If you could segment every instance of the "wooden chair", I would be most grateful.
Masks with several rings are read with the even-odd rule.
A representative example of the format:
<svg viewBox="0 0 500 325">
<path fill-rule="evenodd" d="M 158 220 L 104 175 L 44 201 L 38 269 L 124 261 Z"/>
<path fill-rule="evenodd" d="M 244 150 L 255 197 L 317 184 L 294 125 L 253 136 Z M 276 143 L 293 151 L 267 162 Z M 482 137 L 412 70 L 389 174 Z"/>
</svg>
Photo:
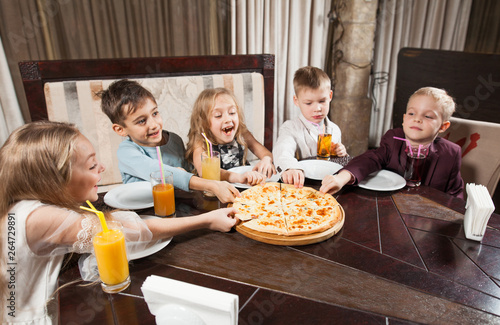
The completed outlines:
<svg viewBox="0 0 500 325">
<path fill-rule="evenodd" d="M 244 111 L 248 128 L 261 143 L 272 151 L 273 127 L 274 77 L 274 55 L 228 55 L 222 56 L 165 57 L 149 58 L 78 60 L 38 61 L 19 62 L 19 64 L 32 121 L 45 119 L 75 123 L 95 147 L 98 157 L 108 167 L 102 175 L 102 185 L 121 183 L 116 155 L 116 151 L 122 139 L 112 131 L 110 121 L 100 108 L 100 98 L 95 94 L 108 87 L 113 81 L 126 78 L 136 80 L 153 93 L 164 121 L 164 129 L 178 133 L 186 144 L 192 107 L 199 93 L 205 88 L 222 87 L 232 89 Z"/>
</svg>

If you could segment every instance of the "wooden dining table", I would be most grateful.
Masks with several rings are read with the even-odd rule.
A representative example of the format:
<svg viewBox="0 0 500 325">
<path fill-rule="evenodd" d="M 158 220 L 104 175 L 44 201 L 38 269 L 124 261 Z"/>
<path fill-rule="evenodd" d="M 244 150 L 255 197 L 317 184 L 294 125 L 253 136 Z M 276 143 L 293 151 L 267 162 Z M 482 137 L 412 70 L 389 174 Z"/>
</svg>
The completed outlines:
<svg viewBox="0 0 500 325">
<path fill-rule="evenodd" d="M 438 324 L 500 324 L 500 215 L 492 214 L 482 242 L 467 240 L 462 226 L 466 202 L 426 186 L 388 191 L 375 191 L 349 185 L 335 196 L 345 212 L 345 221 L 342 229 L 332 237 L 322 242 L 301 246 L 286 246 L 266 244 L 247 237 L 234 230 L 227 233 L 204 230 L 193 231 L 174 237 L 167 246 L 150 256 L 130 261 L 131 286 L 119 294 L 105 294 L 99 284 L 73 283 L 59 290 L 59 324 L 155 324 L 155 317 L 150 313 L 140 287 L 148 276 L 156 275 L 238 295 L 239 299 L 238 324 L 404 324 L 415 323 Z M 176 190 L 176 218 L 186 217 L 225 206 L 216 199 L 204 197 L 199 191 L 187 192 Z M 60 274 L 59 283 L 63 284 L 79 278 L 78 266 L 69 264 Z M 319 189 L 320 181 L 306 180 L 306 185 Z M 153 209 L 137 210 L 138 214 L 153 214 Z M 106 208 L 101 195 L 97 205 L 101 208 Z"/>
</svg>

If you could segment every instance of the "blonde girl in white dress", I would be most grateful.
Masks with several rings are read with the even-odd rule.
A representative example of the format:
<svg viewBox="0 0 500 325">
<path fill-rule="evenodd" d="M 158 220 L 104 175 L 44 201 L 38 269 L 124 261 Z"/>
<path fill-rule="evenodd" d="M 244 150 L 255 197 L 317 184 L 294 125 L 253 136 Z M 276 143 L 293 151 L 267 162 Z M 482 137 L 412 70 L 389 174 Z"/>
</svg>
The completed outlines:
<svg viewBox="0 0 500 325">
<path fill-rule="evenodd" d="M 2 184 L 0 188 L 0 230 L 2 234 L 0 266 L 3 272 L 0 278 L 1 293 L 4 304 L 1 309 L 2 324 L 57 324 L 53 295 L 57 287 L 57 279 L 64 255 L 71 252 L 87 253 L 92 251 L 91 238 L 91 227 L 99 222 L 96 216 L 78 209 L 87 200 L 94 201 L 98 199 L 97 188 L 104 167 L 98 160 L 92 144 L 71 124 L 44 121 L 26 124 L 12 133 L 0 151 L 0 177 Z M 123 224 L 126 240 L 154 243 L 158 240 L 203 227 L 219 231 L 229 231 L 236 222 L 232 207 L 213 211 L 198 216 L 168 219 L 153 219 L 143 220 L 134 212 L 122 211 L 109 214 L 106 218 L 117 220 Z M 83 278 L 93 278 L 85 269 L 81 268 Z"/>
</svg>

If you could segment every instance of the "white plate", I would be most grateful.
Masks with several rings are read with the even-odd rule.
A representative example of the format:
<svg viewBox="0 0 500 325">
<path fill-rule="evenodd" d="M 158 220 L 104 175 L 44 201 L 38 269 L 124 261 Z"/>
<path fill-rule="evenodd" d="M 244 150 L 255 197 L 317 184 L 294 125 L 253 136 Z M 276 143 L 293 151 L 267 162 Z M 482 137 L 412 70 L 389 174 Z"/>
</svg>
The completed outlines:
<svg viewBox="0 0 500 325">
<path fill-rule="evenodd" d="M 400 189 L 406 186 L 406 181 L 403 177 L 396 173 L 386 170 L 380 170 L 367 176 L 368 177 L 358 184 L 359 187 L 366 189 L 378 191 L 392 191 Z"/>
<path fill-rule="evenodd" d="M 150 182 L 143 181 L 139 182 L 130 183 L 111 189 L 104 197 L 104 202 L 109 206 L 120 209 L 128 209 L 132 210 L 149 208 L 154 206 L 151 186 Z"/>
<path fill-rule="evenodd" d="M 228 171 L 234 172 L 240 174 L 242 174 L 248 171 L 252 171 L 253 166 L 240 166 L 229 169 Z M 280 174 L 276 174 L 266 180 L 266 182 L 278 182 L 280 178 Z M 250 188 L 251 186 L 247 184 L 236 183 L 232 183 L 235 187 L 242 188 Z"/>
<path fill-rule="evenodd" d="M 129 259 L 130 260 L 134 260 L 149 256 L 159 251 L 165 247 L 171 242 L 172 238 L 168 238 L 162 240 L 151 246 L 141 251 L 137 251 L 128 255 Z M 141 218 L 144 219 L 158 218 L 160 217 L 152 216 L 141 215 Z M 135 244 L 131 242 L 129 242 L 127 246 L 131 247 Z M 144 244 L 140 242 L 139 242 L 138 244 Z"/>
<path fill-rule="evenodd" d="M 299 164 L 303 170 L 306 178 L 317 180 L 321 180 L 328 175 L 332 175 L 342 168 L 342 165 L 326 160 L 300 160 Z"/>
</svg>

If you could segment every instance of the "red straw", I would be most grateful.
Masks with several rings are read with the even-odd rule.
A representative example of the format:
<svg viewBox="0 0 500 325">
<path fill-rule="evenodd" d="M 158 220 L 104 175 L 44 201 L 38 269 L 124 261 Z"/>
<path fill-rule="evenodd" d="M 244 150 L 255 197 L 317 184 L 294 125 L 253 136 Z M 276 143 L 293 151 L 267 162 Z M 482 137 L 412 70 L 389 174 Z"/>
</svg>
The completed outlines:
<svg viewBox="0 0 500 325">
<path fill-rule="evenodd" d="M 418 148 L 417 158 L 421 157 L 420 156 L 421 149 L 422 145 L 419 145 Z"/>
</svg>

